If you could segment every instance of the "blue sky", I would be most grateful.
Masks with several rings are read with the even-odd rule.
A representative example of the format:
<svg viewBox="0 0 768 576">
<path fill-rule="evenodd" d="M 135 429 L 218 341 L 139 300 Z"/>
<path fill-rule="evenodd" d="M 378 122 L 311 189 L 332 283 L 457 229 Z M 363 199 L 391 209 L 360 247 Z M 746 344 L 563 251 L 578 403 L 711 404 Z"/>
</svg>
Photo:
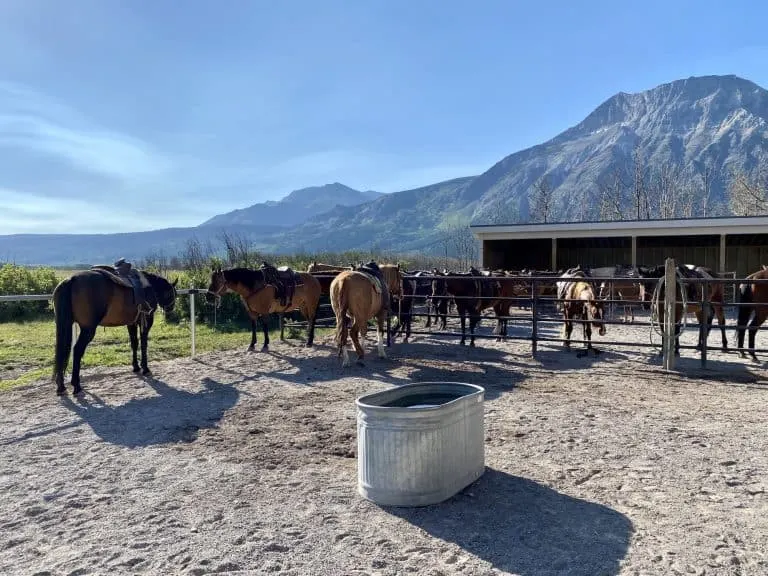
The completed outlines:
<svg viewBox="0 0 768 576">
<path fill-rule="evenodd" d="M 548 139 L 582 119 L 605 99 L 619 91 L 634 92 L 690 75 L 737 74 L 768 88 L 768 38 L 764 30 L 768 6 L 754 1 L 646 1 L 639 3 L 608 1 L 378 1 L 296 0 L 283 2 L 248 0 L 5 0 L 0 3 L 0 234 L 31 232 L 110 232 L 195 225 L 213 215 L 284 195 L 296 188 L 338 181 L 357 188 L 390 192 L 484 171 L 506 155 Z"/>
</svg>

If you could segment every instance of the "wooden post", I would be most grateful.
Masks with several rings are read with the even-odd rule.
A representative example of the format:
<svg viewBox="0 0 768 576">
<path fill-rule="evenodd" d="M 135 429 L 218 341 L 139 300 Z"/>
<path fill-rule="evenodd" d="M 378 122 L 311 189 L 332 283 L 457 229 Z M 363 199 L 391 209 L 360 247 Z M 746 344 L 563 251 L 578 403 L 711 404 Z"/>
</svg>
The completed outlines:
<svg viewBox="0 0 768 576">
<path fill-rule="evenodd" d="M 637 267 L 637 236 L 632 235 L 631 240 L 631 263 L 632 267 Z"/>
<path fill-rule="evenodd" d="M 719 260 L 719 266 L 720 268 L 719 272 L 723 272 L 726 271 L 726 264 L 727 266 L 726 257 L 727 253 L 726 242 L 726 234 L 721 234 L 720 237 Z"/>
<path fill-rule="evenodd" d="M 675 259 L 669 258 L 665 259 L 665 275 L 664 280 L 665 286 L 664 309 L 664 323 L 663 327 L 664 341 L 664 349 L 663 347 L 664 359 L 663 366 L 665 370 L 673 370 L 675 361 L 675 311 L 677 286 L 676 267 Z"/>
<path fill-rule="evenodd" d="M 551 241 L 551 268 L 550 268 L 553 272 L 557 270 L 557 238 L 552 238 Z"/>
</svg>

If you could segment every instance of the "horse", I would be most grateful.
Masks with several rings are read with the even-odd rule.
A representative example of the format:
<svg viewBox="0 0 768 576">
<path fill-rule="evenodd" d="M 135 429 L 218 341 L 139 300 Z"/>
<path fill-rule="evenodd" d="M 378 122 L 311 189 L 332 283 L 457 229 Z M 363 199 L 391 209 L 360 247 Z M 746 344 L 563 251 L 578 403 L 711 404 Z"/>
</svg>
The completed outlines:
<svg viewBox="0 0 768 576">
<path fill-rule="evenodd" d="M 508 318 L 513 299 L 526 295 L 526 288 L 516 276 L 502 271 L 491 271 L 483 274 L 488 277 L 492 277 L 497 279 L 498 287 L 497 294 L 498 300 L 492 301 L 484 307 L 491 307 L 497 319 L 497 325 L 493 333 L 498 334 L 497 343 L 506 339 L 508 332 Z"/>
<path fill-rule="evenodd" d="M 321 293 L 327 295 L 330 293 L 330 285 L 332 281 L 339 272 L 346 270 L 351 270 L 355 268 L 351 265 L 346 267 L 319 263 L 315 261 L 310 264 L 306 271 L 316 277 L 320 284 L 321 288 Z"/>
<path fill-rule="evenodd" d="M 710 281 L 707 285 L 707 299 L 710 304 L 706 319 L 703 315 L 704 285 L 699 288 L 696 284 L 688 283 L 686 290 L 686 309 L 683 313 L 694 313 L 699 325 L 705 324 L 706 328 L 703 336 L 699 333 L 696 350 L 701 351 L 706 344 L 712 328 L 713 318 L 717 315 L 722 341 L 722 352 L 728 352 L 728 344 L 726 330 L 726 321 L 724 311 L 725 297 L 724 284 Z M 696 279 L 714 279 L 719 277 L 712 269 L 700 266 L 678 264 L 676 275 L 683 282 L 685 278 Z M 664 264 L 653 267 L 641 266 L 636 269 L 641 277 L 650 278 L 662 278 L 665 274 Z M 641 283 L 640 290 L 640 299 L 645 302 L 653 292 L 646 283 Z M 679 333 L 678 326 L 675 333 Z"/>
<path fill-rule="evenodd" d="M 251 342 L 246 352 L 253 352 L 257 343 L 257 320 L 261 322 L 264 338 L 263 353 L 269 350 L 269 336 L 267 318 L 272 313 L 282 313 L 298 310 L 308 322 L 306 346 L 311 348 L 314 339 L 315 323 L 321 292 L 320 282 L 311 273 L 296 272 L 287 267 L 278 269 L 265 264 L 260 269 L 240 268 L 222 269 L 218 266 L 211 274 L 206 299 L 209 304 L 215 302 L 218 307 L 222 294 L 229 292 L 238 293 L 251 320 Z"/>
<path fill-rule="evenodd" d="M 403 343 L 407 343 L 410 337 L 412 324 L 413 312 L 417 289 L 416 279 L 411 278 L 404 278 L 402 282 L 403 284 L 403 290 L 402 297 L 393 299 L 392 306 L 393 312 L 398 316 L 398 323 L 391 335 L 394 340 L 399 335 L 404 333 Z"/>
<path fill-rule="evenodd" d="M 377 348 L 379 358 L 386 358 L 384 347 L 384 335 L 387 312 L 383 299 L 381 280 L 374 275 L 362 270 L 346 270 L 339 273 L 331 283 L 330 290 L 331 304 L 336 320 L 335 340 L 340 358 L 343 354 L 342 368 L 350 365 L 347 342 L 350 336 L 358 358 L 357 363 L 363 366 L 364 350 L 360 342 L 360 335 L 365 338 L 368 320 L 375 317 L 377 321 Z M 348 319 L 352 321 L 350 326 Z"/>
<path fill-rule="evenodd" d="M 590 276 L 601 278 L 620 278 L 616 280 L 602 280 L 599 287 L 598 298 L 602 300 L 614 300 L 615 296 L 624 301 L 620 304 L 623 310 L 622 322 L 634 324 L 634 307 L 638 304 L 633 304 L 634 300 L 641 303 L 639 275 L 635 266 L 616 266 L 595 268 L 590 269 Z M 611 302 L 610 307 L 612 310 L 615 304 Z"/>
<path fill-rule="evenodd" d="M 501 291 L 501 286 L 498 280 L 490 281 L 482 281 L 483 273 L 471 266 L 467 273 L 446 272 L 440 273 L 441 278 L 433 280 L 433 291 L 432 298 L 445 298 L 445 295 L 453 296 L 460 319 L 462 332 L 460 345 L 465 345 L 466 339 L 466 318 L 469 317 L 470 347 L 475 347 L 475 336 L 474 332 L 476 325 L 480 322 L 481 311 L 487 307 L 492 306 Z"/>
<path fill-rule="evenodd" d="M 148 336 L 153 324 L 155 311 L 158 305 L 167 313 L 174 309 L 178 278 L 171 283 L 163 277 L 143 270 L 139 272 L 150 288 L 151 293 L 147 294 L 148 312 L 141 312 L 137 306 L 133 285 L 129 281 L 115 274 L 115 269 L 110 266 L 99 266 L 74 274 L 57 285 L 53 293 L 53 302 L 56 330 L 53 378 L 56 384 L 56 393 L 60 396 L 66 394 L 64 378 L 72 346 L 73 323 L 77 323 L 81 331 L 72 352 L 73 359 L 71 381 L 74 396 L 82 392 L 80 376 L 82 358 L 88 345 L 94 337 L 98 326 L 112 327 L 127 326 L 131 345 L 133 371 L 148 375 L 152 374 L 148 366 L 147 351 Z M 136 360 L 140 337 L 141 364 Z"/>
<path fill-rule="evenodd" d="M 575 318 L 581 318 L 584 338 L 586 342 L 586 350 L 577 354 L 579 358 L 592 352 L 597 355 L 600 351 L 594 348 L 591 341 L 593 323 L 598 329 L 598 334 L 604 337 L 606 330 L 603 321 L 603 302 L 598 298 L 596 289 L 583 270 L 577 268 L 566 272 L 559 277 L 571 279 L 569 281 L 557 281 L 558 299 L 563 299 L 562 308 L 565 320 L 564 325 L 565 340 L 563 345 L 570 351 L 570 341 L 573 328 L 573 322 Z"/>
<path fill-rule="evenodd" d="M 755 339 L 758 328 L 763 324 L 768 316 L 768 283 L 754 283 L 753 280 L 768 280 L 768 266 L 763 265 L 762 269 L 747 276 L 744 283 L 739 284 L 738 288 L 740 305 L 738 309 L 737 332 L 737 339 L 740 356 L 746 358 L 744 347 L 744 337 L 747 326 L 749 329 L 749 353 L 753 360 L 758 361 L 755 352 Z"/>
</svg>

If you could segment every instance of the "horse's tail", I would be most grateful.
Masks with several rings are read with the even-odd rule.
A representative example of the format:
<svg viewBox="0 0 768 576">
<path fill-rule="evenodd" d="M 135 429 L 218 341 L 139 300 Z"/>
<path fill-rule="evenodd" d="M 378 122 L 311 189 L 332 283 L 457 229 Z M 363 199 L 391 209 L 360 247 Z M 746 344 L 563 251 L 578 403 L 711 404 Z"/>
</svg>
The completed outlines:
<svg viewBox="0 0 768 576">
<path fill-rule="evenodd" d="M 55 289 L 53 293 L 53 302 L 55 314 L 56 333 L 54 366 L 53 377 L 57 382 L 62 380 L 68 364 L 70 352 L 72 345 L 72 326 L 74 321 L 72 299 L 72 290 L 73 278 L 68 278 L 60 283 Z"/>
<path fill-rule="evenodd" d="M 739 285 L 738 289 L 739 293 L 738 301 L 743 305 L 738 307 L 737 324 L 737 330 L 743 330 L 746 326 L 752 312 L 753 307 L 744 305 L 753 303 L 753 294 L 752 285 L 750 282 L 746 282 Z"/>
<path fill-rule="evenodd" d="M 332 307 L 336 315 L 336 320 L 335 341 L 340 351 L 346 343 L 348 330 L 346 317 L 349 307 L 347 288 L 346 278 L 342 278 L 338 281 L 334 281 L 331 286 L 330 294 Z"/>
</svg>

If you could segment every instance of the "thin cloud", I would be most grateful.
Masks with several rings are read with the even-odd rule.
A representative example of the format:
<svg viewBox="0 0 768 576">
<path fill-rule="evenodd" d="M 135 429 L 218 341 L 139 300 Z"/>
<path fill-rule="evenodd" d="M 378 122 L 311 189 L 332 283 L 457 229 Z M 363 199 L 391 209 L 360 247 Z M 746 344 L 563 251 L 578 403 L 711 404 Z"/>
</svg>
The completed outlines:
<svg viewBox="0 0 768 576">
<path fill-rule="evenodd" d="M 48 154 L 68 162 L 78 169 L 124 181 L 136 180 L 140 181 L 157 180 L 167 174 L 171 168 L 170 162 L 146 143 L 126 135 L 102 129 L 92 125 L 73 110 L 25 87 L 0 82 L 0 146 L 19 147 Z"/>
</svg>

